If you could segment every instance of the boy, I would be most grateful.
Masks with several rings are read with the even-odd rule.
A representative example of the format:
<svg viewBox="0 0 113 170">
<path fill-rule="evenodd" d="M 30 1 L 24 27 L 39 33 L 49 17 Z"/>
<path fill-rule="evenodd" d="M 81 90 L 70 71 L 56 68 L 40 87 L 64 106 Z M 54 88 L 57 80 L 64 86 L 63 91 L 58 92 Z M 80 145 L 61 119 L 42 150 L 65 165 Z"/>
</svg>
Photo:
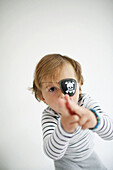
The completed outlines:
<svg viewBox="0 0 113 170">
<path fill-rule="evenodd" d="M 56 170 L 92 170 L 104 170 L 106 169 L 99 159 L 94 151 L 93 132 L 97 133 L 100 137 L 106 140 L 113 140 L 113 123 L 108 115 L 104 114 L 99 105 L 88 95 L 81 93 L 81 87 L 83 84 L 83 78 L 80 64 L 76 61 L 66 56 L 63 56 L 59 54 L 49 54 L 51 55 L 44 56 L 37 65 L 35 71 L 32 91 L 35 93 L 35 96 L 38 101 L 42 101 L 48 105 L 48 106 L 44 111 L 42 115 L 42 127 L 43 135 L 44 151 L 50 158 L 54 160 Z"/>
</svg>

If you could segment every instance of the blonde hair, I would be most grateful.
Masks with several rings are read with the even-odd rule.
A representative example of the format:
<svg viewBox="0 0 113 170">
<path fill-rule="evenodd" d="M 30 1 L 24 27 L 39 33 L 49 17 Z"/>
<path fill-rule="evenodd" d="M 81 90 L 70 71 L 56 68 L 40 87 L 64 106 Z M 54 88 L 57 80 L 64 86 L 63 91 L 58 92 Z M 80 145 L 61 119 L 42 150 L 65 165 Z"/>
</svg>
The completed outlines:
<svg viewBox="0 0 113 170">
<path fill-rule="evenodd" d="M 83 85 L 84 80 L 83 79 L 82 73 L 81 66 L 78 62 L 73 59 L 70 58 L 66 56 L 63 56 L 59 54 L 49 54 L 45 56 L 40 60 L 35 69 L 33 84 L 33 87 L 31 89 L 34 94 L 35 94 L 35 98 L 39 101 L 41 100 L 42 94 L 41 89 L 42 85 L 42 81 L 46 79 L 47 77 L 52 78 L 56 69 L 60 68 L 66 63 L 70 63 L 74 69 L 75 71 L 75 73 L 77 77 L 78 83 L 81 85 Z M 81 86 L 80 89 L 81 91 Z"/>
</svg>

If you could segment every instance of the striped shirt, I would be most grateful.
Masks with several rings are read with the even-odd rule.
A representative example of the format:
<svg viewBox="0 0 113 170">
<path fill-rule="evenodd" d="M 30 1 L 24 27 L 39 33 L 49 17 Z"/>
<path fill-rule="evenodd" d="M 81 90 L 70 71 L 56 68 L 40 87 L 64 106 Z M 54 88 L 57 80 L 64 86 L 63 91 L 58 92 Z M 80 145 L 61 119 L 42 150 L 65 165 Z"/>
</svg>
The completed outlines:
<svg viewBox="0 0 113 170">
<path fill-rule="evenodd" d="M 62 128 L 61 121 L 61 115 L 52 110 L 49 106 L 43 111 L 42 118 L 42 122 L 43 140 L 43 144 L 45 153 L 52 159 L 55 160 L 62 159 L 60 158 L 64 157 L 73 161 L 78 162 L 76 161 L 81 161 L 86 159 L 92 154 L 94 147 L 94 132 L 96 133 L 102 138 L 106 140 L 112 140 L 113 138 L 113 122 L 109 117 L 108 115 L 103 112 L 97 102 L 94 101 L 90 96 L 86 94 L 82 94 L 80 98 L 79 97 L 78 105 L 84 107 L 88 109 L 94 109 L 99 116 L 100 117 L 100 121 L 99 125 L 96 129 L 92 130 L 86 129 L 87 130 L 82 130 L 80 126 L 72 133 L 68 133 Z"/>
</svg>

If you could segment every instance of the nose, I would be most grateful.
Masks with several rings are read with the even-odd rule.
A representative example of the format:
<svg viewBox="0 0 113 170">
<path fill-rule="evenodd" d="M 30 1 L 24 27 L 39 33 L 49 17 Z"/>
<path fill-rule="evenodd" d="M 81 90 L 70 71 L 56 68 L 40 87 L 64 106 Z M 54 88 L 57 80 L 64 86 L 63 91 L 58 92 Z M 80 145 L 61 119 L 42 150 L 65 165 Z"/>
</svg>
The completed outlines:
<svg viewBox="0 0 113 170">
<path fill-rule="evenodd" d="M 63 94 L 63 93 L 60 88 L 59 92 L 59 96 L 60 98 L 64 98 L 65 94 Z"/>
</svg>

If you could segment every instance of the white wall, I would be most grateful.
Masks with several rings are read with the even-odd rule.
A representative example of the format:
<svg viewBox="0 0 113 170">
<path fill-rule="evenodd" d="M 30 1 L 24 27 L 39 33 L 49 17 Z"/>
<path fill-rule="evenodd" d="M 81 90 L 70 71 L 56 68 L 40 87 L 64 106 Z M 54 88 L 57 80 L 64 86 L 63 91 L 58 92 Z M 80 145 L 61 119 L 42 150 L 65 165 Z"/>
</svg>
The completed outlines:
<svg viewBox="0 0 113 170">
<path fill-rule="evenodd" d="M 43 153 L 42 145 L 41 118 L 41 113 L 45 106 L 43 103 L 38 103 L 33 96 L 27 89 L 28 87 L 32 86 L 33 75 L 35 67 L 40 58 L 49 53 L 58 53 L 65 54 L 79 61 L 82 65 L 85 82 L 83 89 L 86 93 L 87 92 L 97 100 L 108 114 L 113 118 L 113 103 L 112 105 L 113 97 L 113 66 L 112 68 L 113 60 L 113 0 L 34 0 L 0 0 L 0 82 L 0 131 L 0 170 L 54 170 L 53 162 Z M 97 137 L 96 138 L 96 150 L 103 161 L 109 170 L 113 170 L 113 141 L 104 141 Z"/>
</svg>

